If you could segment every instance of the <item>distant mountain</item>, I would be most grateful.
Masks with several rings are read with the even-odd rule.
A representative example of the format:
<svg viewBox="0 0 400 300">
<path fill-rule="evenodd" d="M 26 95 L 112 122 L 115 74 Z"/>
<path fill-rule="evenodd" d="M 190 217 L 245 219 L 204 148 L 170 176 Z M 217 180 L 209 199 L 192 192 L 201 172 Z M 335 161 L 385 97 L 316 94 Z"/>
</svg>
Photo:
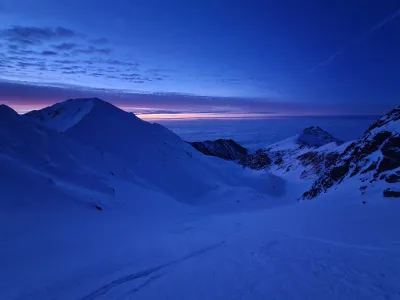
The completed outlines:
<svg viewBox="0 0 400 300">
<path fill-rule="evenodd" d="M 305 129 L 299 134 L 270 146 L 265 149 L 260 149 L 251 153 L 248 150 L 232 140 L 222 140 L 199 142 L 190 142 L 196 149 L 204 154 L 219 157 L 228 160 L 236 161 L 243 166 L 253 169 L 258 170 L 266 169 L 280 174 L 290 172 L 300 173 L 300 177 L 304 179 L 314 178 L 329 166 L 344 148 L 341 146 L 344 142 L 334 137 L 316 125 Z"/>
<path fill-rule="evenodd" d="M 372 187 L 376 187 L 382 190 L 384 195 L 390 197 L 399 196 L 400 190 L 399 186 L 400 178 L 400 106 L 398 106 L 371 125 L 361 138 L 353 142 L 337 157 L 329 168 L 318 178 L 310 189 L 303 194 L 303 199 L 311 199 L 334 188 L 343 182 L 353 180 L 354 186 L 357 186 L 363 194 Z"/>
<path fill-rule="evenodd" d="M 276 173 L 283 174 L 290 173 L 302 179 L 306 179 L 313 180 L 327 168 L 339 154 L 343 149 L 343 141 L 334 137 L 323 129 L 317 126 L 305 128 L 301 133 L 277 143 L 268 146 L 266 150 L 273 162 L 269 169 Z"/>
<path fill-rule="evenodd" d="M 298 144 L 307 146 L 312 147 L 320 147 L 327 144 L 332 143 L 336 143 L 334 144 L 340 145 L 344 143 L 343 141 L 334 137 L 330 134 L 318 126 L 312 126 L 303 130 L 303 132 L 298 136 L 297 141 Z"/>
<path fill-rule="evenodd" d="M 400 197 L 400 191 L 398 185 L 400 178 L 400 123 L 399 119 L 400 113 L 400 105 L 371 125 L 362 137 L 357 140 L 344 143 L 342 140 L 336 138 L 318 126 L 308 127 L 299 134 L 271 145 L 264 149 L 260 149 L 252 153 L 242 154 L 240 160 L 235 160 L 242 165 L 257 170 L 267 170 L 279 176 L 291 176 L 295 178 L 313 182 L 312 187 L 302 195 L 302 199 L 311 199 L 335 187 L 342 182 L 351 179 L 355 180 L 354 185 L 358 187 L 362 194 L 367 193 L 368 189 L 380 186 L 381 191 L 385 197 Z M 223 149 L 216 148 L 216 150 L 207 154 L 220 157 L 224 156 Z M 232 141 L 236 147 L 241 146 Z"/>
</svg>

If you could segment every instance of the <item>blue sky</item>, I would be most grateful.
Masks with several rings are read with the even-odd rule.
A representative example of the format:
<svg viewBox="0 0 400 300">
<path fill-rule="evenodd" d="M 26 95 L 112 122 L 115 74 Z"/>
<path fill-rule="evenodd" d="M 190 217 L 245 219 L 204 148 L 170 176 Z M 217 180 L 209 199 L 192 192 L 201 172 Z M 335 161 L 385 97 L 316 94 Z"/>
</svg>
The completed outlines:
<svg viewBox="0 0 400 300">
<path fill-rule="evenodd" d="M 21 111 L 36 108 L 69 98 L 96 96 L 135 112 L 195 113 L 208 112 L 224 114 L 230 113 L 271 114 L 381 114 L 400 102 L 400 2 L 392 0 L 284 1 L 242 1 L 120 0 L 67 0 L 0 0 L 0 102 L 8 104 Z"/>
</svg>

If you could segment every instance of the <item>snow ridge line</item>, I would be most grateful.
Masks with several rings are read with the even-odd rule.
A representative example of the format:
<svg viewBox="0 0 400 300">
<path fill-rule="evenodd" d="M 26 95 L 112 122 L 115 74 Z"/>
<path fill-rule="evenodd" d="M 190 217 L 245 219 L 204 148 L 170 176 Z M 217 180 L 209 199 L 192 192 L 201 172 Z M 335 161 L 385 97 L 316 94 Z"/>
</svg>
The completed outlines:
<svg viewBox="0 0 400 300">
<path fill-rule="evenodd" d="M 146 277 L 158 271 L 163 269 L 180 263 L 192 258 L 203 254 L 213 250 L 225 244 L 225 241 L 223 241 L 200 249 L 192 252 L 178 259 L 173 260 L 169 262 L 150 268 L 131 274 L 121 277 L 105 285 L 85 296 L 78 300 L 90 300 L 95 299 L 105 294 L 112 289 L 122 284 L 142 278 Z M 134 293 L 139 290 L 148 284 L 144 284 L 133 290 Z M 155 276 L 147 281 L 152 281 L 162 276 Z"/>
</svg>

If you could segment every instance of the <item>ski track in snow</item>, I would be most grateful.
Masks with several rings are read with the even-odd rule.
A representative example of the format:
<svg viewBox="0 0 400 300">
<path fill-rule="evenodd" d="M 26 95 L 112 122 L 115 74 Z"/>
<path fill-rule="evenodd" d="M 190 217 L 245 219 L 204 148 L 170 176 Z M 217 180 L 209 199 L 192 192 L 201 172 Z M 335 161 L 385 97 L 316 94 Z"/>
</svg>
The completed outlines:
<svg viewBox="0 0 400 300">
<path fill-rule="evenodd" d="M 131 274 L 121 277 L 103 286 L 89 294 L 79 299 L 80 300 L 92 300 L 104 295 L 109 291 L 123 284 L 143 278 L 147 277 L 152 274 L 156 272 L 172 266 L 183 262 L 187 260 L 206 253 L 215 249 L 221 246 L 226 243 L 223 240 L 222 242 L 208 246 L 192 252 L 183 257 L 148 269 Z M 152 277 L 131 291 L 130 293 L 136 292 L 149 284 L 153 281 L 162 276 L 161 274 L 152 276 Z"/>
</svg>

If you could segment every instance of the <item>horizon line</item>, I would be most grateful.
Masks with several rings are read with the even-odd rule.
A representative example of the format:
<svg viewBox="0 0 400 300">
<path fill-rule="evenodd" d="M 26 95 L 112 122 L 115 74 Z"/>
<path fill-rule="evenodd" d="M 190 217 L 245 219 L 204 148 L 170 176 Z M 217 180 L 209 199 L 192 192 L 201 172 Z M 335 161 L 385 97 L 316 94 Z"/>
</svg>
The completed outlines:
<svg viewBox="0 0 400 300">
<path fill-rule="evenodd" d="M 115 104 L 109 102 L 109 103 L 126 112 L 133 113 L 140 118 L 147 121 L 180 121 L 203 120 L 253 120 L 272 119 L 281 118 L 316 117 L 344 117 L 355 118 L 378 117 L 382 114 L 357 114 L 335 113 L 331 114 L 323 113 L 309 113 L 283 112 L 279 113 L 237 112 L 232 111 L 232 112 L 189 112 L 186 110 L 171 112 L 166 111 L 158 113 L 144 113 L 136 110 L 132 107 L 134 109 L 127 109 L 122 105 Z M 51 106 L 52 105 L 41 105 L 37 107 L 33 107 L 30 105 L 13 105 L 9 103 L 7 104 L 20 115 L 26 114 L 31 111 L 38 110 Z M 157 108 L 153 109 L 157 111 Z"/>
</svg>

